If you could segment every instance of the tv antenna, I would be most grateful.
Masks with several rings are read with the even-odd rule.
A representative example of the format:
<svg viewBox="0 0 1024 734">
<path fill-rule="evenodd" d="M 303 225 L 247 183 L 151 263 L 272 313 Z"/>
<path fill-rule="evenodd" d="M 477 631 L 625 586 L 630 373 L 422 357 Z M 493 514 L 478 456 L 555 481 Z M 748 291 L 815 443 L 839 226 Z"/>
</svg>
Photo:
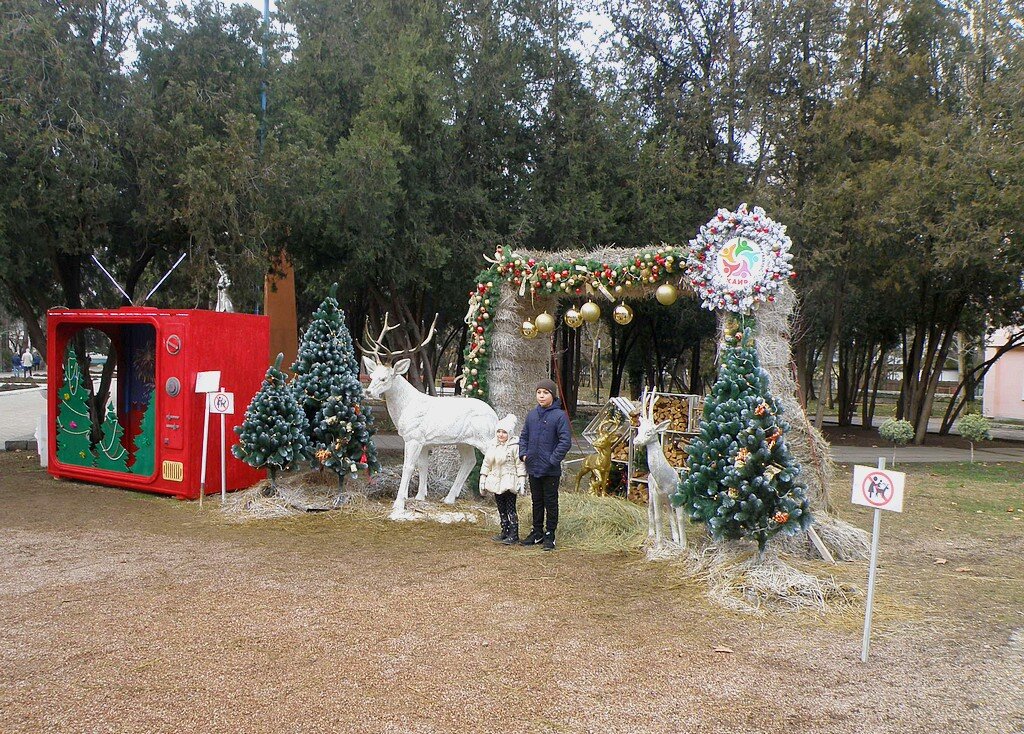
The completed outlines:
<svg viewBox="0 0 1024 734">
<path fill-rule="evenodd" d="M 94 254 L 90 257 L 104 274 L 129 303 L 132 303 L 132 299 L 126 291 L 103 265 Z M 187 255 L 187 252 L 183 252 L 179 258 L 163 276 L 146 296 L 139 305 L 143 305 L 160 287 L 171 274 L 181 263 Z"/>
</svg>

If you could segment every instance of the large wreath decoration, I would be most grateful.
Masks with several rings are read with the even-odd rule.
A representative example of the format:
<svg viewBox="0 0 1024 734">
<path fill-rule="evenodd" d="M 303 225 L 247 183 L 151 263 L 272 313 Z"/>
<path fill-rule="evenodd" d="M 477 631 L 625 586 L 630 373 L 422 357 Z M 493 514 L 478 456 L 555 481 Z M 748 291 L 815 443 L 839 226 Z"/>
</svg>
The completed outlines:
<svg viewBox="0 0 1024 734">
<path fill-rule="evenodd" d="M 756 303 L 773 300 L 782 283 L 796 274 L 792 270 L 791 240 L 786 234 L 786 228 L 769 218 L 762 207 L 755 207 L 751 213 L 744 202 L 734 213 L 722 208 L 706 225 L 701 227 L 697 237 L 691 240 L 687 263 L 687 274 L 704 308 L 711 310 L 724 309 L 738 313 L 749 313 Z"/>
</svg>

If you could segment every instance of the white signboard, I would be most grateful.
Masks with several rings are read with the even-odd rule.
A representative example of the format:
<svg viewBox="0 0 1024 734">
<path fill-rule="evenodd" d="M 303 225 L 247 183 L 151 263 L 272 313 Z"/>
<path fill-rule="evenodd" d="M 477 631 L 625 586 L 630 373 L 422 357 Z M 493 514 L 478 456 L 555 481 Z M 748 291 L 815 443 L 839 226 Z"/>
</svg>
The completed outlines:
<svg viewBox="0 0 1024 734">
<path fill-rule="evenodd" d="M 210 394 L 210 410 L 212 414 L 230 415 L 234 415 L 234 397 L 232 392 L 215 392 Z"/>
<path fill-rule="evenodd" d="M 854 467 L 852 494 L 852 503 L 876 509 L 902 512 L 904 487 L 906 474 L 899 472 L 858 465 Z"/>
<path fill-rule="evenodd" d="M 196 384 L 195 393 L 212 393 L 220 390 L 220 381 L 221 375 L 220 371 L 206 371 L 204 372 L 198 372 L 196 376 Z"/>
</svg>

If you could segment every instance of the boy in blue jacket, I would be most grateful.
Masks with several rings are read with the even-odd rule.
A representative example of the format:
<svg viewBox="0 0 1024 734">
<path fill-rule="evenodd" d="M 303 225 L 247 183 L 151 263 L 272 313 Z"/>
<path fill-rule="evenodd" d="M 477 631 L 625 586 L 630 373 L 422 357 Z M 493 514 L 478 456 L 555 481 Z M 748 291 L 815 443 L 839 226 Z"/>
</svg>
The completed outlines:
<svg viewBox="0 0 1024 734">
<path fill-rule="evenodd" d="M 533 530 L 521 543 L 526 546 L 542 544 L 545 551 L 555 550 L 555 534 L 558 518 L 558 489 L 561 473 L 561 464 L 571 445 L 571 435 L 568 419 L 557 397 L 557 387 L 551 379 L 544 379 L 537 384 L 536 393 L 537 406 L 527 415 L 519 441 L 519 452 L 526 465 L 532 499 L 533 515 Z"/>
</svg>

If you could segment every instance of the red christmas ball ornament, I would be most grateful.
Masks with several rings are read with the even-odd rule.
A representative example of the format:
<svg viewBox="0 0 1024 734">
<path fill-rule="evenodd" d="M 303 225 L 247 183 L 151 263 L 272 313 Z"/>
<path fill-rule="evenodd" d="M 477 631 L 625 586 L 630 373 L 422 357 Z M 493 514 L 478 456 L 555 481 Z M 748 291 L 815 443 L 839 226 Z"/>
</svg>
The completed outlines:
<svg viewBox="0 0 1024 734">
<path fill-rule="evenodd" d="M 534 258 L 530 258 L 529 260 L 528 258 L 527 264 L 532 268 L 536 263 L 535 259 Z"/>
<path fill-rule="evenodd" d="M 482 326 L 478 326 L 476 329 L 476 333 L 480 335 L 482 335 L 484 333 L 484 329 Z"/>
</svg>

